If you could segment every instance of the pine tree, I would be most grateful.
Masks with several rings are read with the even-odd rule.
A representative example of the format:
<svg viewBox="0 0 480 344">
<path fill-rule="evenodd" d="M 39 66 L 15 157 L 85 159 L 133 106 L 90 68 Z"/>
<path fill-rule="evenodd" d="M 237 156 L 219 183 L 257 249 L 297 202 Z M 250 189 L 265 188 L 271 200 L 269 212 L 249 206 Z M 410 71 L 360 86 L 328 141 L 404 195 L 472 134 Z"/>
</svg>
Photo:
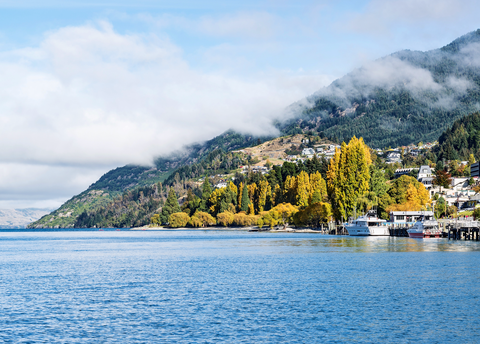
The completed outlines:
<svg viewBox="0 0 480 344">
<path fill-rule="evenodd" d="M 167 199 L 162 209 L 162 212 L 160 216 L 161 222 L 164 224 L 168 224 L 170 215 L 174 213 L 181 212 L 181 209 L 178 202 L 177 196 L 172 186 L 169 191 Z"/>
<path fill-rule="evenodd" d="M 209 178 L 206 176 L 204 180 L 204 182 L 202 188 L 202 200 L 208 200 L 212 192 L 211 187 L 209 182 Z"/>
<path fill-rule="evenodd" d="M 243 211 L 247 212 L 249 207 L 250 201 L 248 194 L 248 188 L 246 184 L 245 184 L 243 188 L 242 194 L 241 205 L 240 210 Z"/>
<path fill-rule="evenodd" d="M 207 211 L 210 205 L 208 202 L 212 192 L 208 177 L 209 176 L 205 176 L 204 182 L 202 188 L 202 198 L 199 209 L 202 211 Z"/>
</svg>

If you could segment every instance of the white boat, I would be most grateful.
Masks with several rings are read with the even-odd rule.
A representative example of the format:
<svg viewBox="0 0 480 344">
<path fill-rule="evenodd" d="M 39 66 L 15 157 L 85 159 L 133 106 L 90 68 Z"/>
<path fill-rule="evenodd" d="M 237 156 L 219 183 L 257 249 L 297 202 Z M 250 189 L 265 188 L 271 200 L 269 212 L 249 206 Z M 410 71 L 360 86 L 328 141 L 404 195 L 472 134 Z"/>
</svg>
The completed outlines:
<svg viewBox="0 0 480 344">
<path fill-rule="evenodd" d="M 438 225 L 438 223 L 433 217 L 429 216 L 423 215 L 416 221 L 412 228 L 407 230 L 410 238 L 439 238 L 443 235 Z"/>
<path fill-rule="evenodd" d="M 368 215 L 361 216 L 354 220 L 350 223 L 346 224 L 345 226 L 350 236 L 388 236 L 389 234 L 388 226 L 386 224 L 387 221 L 383 219 L 379 219 L 376 215 L 370 214 L 366 214 Z"/>
</svg>

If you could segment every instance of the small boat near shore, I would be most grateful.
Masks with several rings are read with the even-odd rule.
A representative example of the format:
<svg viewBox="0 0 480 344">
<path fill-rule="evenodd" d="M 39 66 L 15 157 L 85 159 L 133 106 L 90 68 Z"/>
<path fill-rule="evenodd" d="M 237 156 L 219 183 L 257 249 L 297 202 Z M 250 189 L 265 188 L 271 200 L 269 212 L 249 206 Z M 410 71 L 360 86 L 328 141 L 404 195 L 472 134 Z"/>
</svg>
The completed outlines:
<svg viewBox="0 0 480 344">
<path fill-rule="evenodd" d="M 349 223 L 345 225 L 347 231 L 350 236 L 388 236 L 389 232 L 388 227 L 386 223 L 387 221 L 383 219 L 378 218 L 375 213 L 368 213 L 365 215 L 361 216 Z"/>
<path fill-rule="evenodd" d="M 442 233 L 437 221 L 431 216 L 423 215 L 416 221 L 412 228 L 408 229 L 407 232 L 410 238 L 421 238 L 419 239 L 428 238 L 442 238 Z"/>
</svg>

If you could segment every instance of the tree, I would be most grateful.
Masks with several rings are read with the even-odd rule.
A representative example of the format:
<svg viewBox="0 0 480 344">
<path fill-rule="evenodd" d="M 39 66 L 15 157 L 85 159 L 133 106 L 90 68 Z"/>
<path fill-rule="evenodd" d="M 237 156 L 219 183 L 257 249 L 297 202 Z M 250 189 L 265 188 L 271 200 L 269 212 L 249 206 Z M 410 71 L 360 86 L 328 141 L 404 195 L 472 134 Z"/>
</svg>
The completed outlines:
<svg viewBox="0 0 480 344">
<path fill-rule="evenodd" d="M 245 212 L 248 211 L 250 201 L 248 193 L 248 187 L 246 183 L 243 188 L 241 201 L 241 205 L 240 210 Z"/>
<path fill-rule="evenodd" d="M 451 184 L 452 181 L 451 176 L 449 173 L 443 170 L 438 170 L 437 172 L 436 170 L 436 175 L 432 182 L 435 185 L 441 186 L 445 188 L 449 188 Z"/>
<path fill-rule="evenodd" d="M 296 196 L 296 205 L 301 208 L 305 208 L 309 205 L 310 191 L 310 184 L 309 175 L 304 171 L 302 171 L 296 178 L 295 184 L 296 188 L 295 192 Z"/>
<path fill-rule="evenodd" d="M 234 219 L 234 215 L 233 213 L 228 211 L 224 211 L 224 212 L 218 214 L 217 216 L 217 220 L 218 224 L 223 225 L 221 226 L 227 227 L 233 223 Z"/>
<path fill-rule="evenodd" d="M 174 213 L 170 215 L 169 220 L 169 226 L 173 228 L 185 227 L 189 221 L 191 219 L 190 218 L 186 213 L 182 212 L 177 212 L 179 213 Z"/>
<path fill-rule="evenodd" d="M 151 224 L 152 224 L 157 226 L 161 224 L 160 215 L 158 214 L 154 214 L 151 218 Z"/>
<path fill-rule="evenodd" d="M 273 208 L 272 211 L 273 211 L 279 214 L 279 223 L 283 225 L 285 229 L 288 224 L 292 222 L 293 218 L 293 216 L 298 210 L 296 207 L 289 203 L 281 203 Z"/>
<path fill-rule="evenodd" d="M 330 203 L 317 202 L 298 212 L 294 216 L 294 221 L 296 225 L 307 225 L 316 228 L 320 227 L 320 224 L 327 223 L 332 215 L 332 209 Z"/>
<path fill-rule="evenodd" d="M 386 179 L 384 173 L 379 169 L 374 168 L 372 173 L 370 187 L 370 191 L 374 192 L 378 197 L 380 197 L 387 192 L 388 187 L 386 183 Z"/>
<path fill-rule="evenodd" d="M 474 218 L 476 221 L 480 220 L 480 207 L 478 207 L 474 209 L 473 214 Z"/>
<path fill-rule="evenodd" d="M 469 156 L 468 162 L 470 167 L 474 162 L 475 164 L 475 158 L 473 153 L 472 152 Z"/>
<path fill-rule="evenodd" d="M 309 203 L 310 205 L 316 203 L 326 200 L 327 196 L 327 188 L 326 183 L 322 176 L 320 172 L 317 171 L 311 174 L 310 175 L 310 182 Z"/>
<path fill-rule="evenodd" d="M 443 197 L 439 197 L 435 205 L 435 214 L 437 218 L 440 218 L 442 215 L 446 214 L 447 206 L 444 198 Z"/>
<path fill-rule="evenodd" d="M 204 211 L 206 211 L 207 210 L 209 206 L 208 201 L 212 192 L 208 176 L 205 176 L 204 182 L 202 186 L 202 199 L 199 208 Z"/>
<path fill-rule="evenodd" d="M 341 217 L 346 218 L 352 214 L 356 204 L 356 199 L 370 189 L 370 172 L 369 167 L 372 162 L 369 148 L 365 144 L 362 138 L 357 139 L 354 135 L 348 144 L 342 143 L 340 151 L 336 151 L 335 156 L 331 159 L 327 176 L 327 186 L 332 204 L 335 211 L 335 216 L 338 220 Z"/>
<path fill-rule="evenodd" d="M 162 224 L 168 224 L 169 222 L 169 218 L 171 214 L 181 212 L 181 208 L 180 208 L 176 194 L 173 187 L 171 187 L 169 191 L 167 199 L 162 209 L 162 213 L 161 213 L 160 217 Z"/>
</svg>

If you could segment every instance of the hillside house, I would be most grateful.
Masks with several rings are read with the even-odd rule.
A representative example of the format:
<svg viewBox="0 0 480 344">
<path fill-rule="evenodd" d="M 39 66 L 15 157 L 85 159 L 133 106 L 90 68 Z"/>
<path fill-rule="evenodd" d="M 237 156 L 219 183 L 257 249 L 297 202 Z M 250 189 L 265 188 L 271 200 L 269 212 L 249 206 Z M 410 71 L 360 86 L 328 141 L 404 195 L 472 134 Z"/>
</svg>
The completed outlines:
<svg viewBox="0 0 480 344">
<path fill-rule="evenodd" d="M 389 152 L 387 156 L 387 160 L 386 163 L 388 164 L 392 164 L 397 162 L 401 163 L 402 162 L 401 158 L 401 154 L 400 153 L 396 151 L 391 151 L 393 152 Z"/>
<path fill-rule="evenodd" d="M 417 179 L 420 182 L 428 189 L 432 188 L 433 184 L 433 180 L 435 176 L 432 171 L 430 167 L 427 165 L 422 165 L 420 168 Z"/>
<path fill-rule="evenodd" d="M 310 148 L 304 148 L 302 151 L 302 155 L 310 156 L 314 157 L 313 156 L 315 153 L 314 149 Z"/>
</svg>

